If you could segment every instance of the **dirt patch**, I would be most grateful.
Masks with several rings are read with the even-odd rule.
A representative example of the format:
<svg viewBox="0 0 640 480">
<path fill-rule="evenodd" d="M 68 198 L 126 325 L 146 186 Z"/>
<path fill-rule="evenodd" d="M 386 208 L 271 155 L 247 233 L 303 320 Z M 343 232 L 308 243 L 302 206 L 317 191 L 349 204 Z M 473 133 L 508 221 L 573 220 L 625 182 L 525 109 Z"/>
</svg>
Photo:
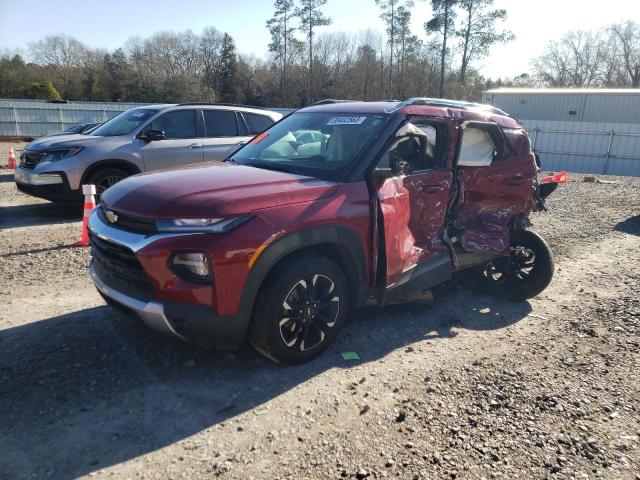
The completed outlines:
<svg viewBox="0 0 640 480">
<path fill-rule="evenodd" d="M 365 309 L 352 313 L 337 342 L 319 359 L 299 367 L 277 367 L 246 347 L 234 352 L 208 352 L 184 345 L 149 330 L 134 319 L 106 308 L 87 276 L 88 250 L 68 247 L 80 236 L 79 216 L 17 192 L 11 181 L 0 181 L 0 385 L 0 478 L 216 478 L 580 478 L 637 479 L 640 468 L 639 292 L 640 288 L 640 180 L 616 178 L 617 184 L 571 183 L 556 191 L 548 202 L 550 213 L 534 215 L 534 227 L 547 239 L 556 255 L 557 272 L 551 287 L 530 302 L 516 303 L 470 291 L 459 281 L 438 290 L 432 307 L 414 304 Z M 344 361 L 341 352 L 357 351 L 360 361 Z M 0 169 L 0 180 L 11 173 Z"/>
</svg>

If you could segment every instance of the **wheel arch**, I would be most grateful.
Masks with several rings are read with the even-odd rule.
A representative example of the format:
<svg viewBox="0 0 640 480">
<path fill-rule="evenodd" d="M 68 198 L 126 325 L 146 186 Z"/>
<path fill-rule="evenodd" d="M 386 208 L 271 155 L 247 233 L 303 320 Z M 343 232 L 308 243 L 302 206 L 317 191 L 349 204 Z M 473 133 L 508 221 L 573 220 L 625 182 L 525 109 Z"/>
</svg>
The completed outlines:
<svg viewBox="0 0 640 480">
<path fill-rule="evenodd" d="M 237 318 L 244 323 L 245 333 L 249 326 L 257 296 L 265 282 L 276 269 L 288 261 L 295 257 L 313 254 L 322 255 L 336 262 L 343 271 L 347 279 L 352 307 L 358 307 L 365 304 L 369 289 L 369 278 L 363 246 L 357 234 L 351 228 L 339 225 L 327 225 L 305 229 L 287 234 L 269 245 L 260 255 L 251 268 L 244 287 Z"/>
<path fill-rule="evenodd" d="M 105 159 L 91 164 L 84 172 L 81 179 L 81 185 L 83 185 L 92 175 L 105 168 L 117 168 L 122 170 L 131 175 L 141 173 L 141 170 L 133 163 L 129 161 L 120 159 Z"/>
</svg>

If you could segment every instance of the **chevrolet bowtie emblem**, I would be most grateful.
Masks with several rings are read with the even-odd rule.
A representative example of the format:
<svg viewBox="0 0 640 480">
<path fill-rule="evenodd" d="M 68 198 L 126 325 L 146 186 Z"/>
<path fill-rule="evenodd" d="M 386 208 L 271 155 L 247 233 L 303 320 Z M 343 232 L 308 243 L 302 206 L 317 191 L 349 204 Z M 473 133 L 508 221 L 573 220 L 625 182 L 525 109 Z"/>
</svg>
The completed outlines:
<svg viewBox="0 0 640 480">
<path fill-rule="evenodd" d="M 118 219 L 118 215 L 114 212 L 110 210 L 108 210 L 105 212 L 105 216 L 108 221 L 113 224 L 114 223 L 116 223 Z"/>
</svg>

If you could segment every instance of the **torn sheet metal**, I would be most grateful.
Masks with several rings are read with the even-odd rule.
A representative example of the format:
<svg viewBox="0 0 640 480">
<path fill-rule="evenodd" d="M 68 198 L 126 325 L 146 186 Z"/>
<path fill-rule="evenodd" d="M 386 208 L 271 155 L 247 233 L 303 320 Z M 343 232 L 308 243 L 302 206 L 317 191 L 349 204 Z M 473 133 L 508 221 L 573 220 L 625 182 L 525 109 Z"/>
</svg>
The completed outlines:
<svg viewBox="0 0 640 480">
<path fill-rule="evenodd" d="M 514 217 L 519 214 L 527 218 L 533 207 L 533 194 L 535 190 L 536 168 L 532 154 L 503 160 L 494 160 L 491 165 L 482 167 L 463 167 L 458 170 L 459 198 L 455 211 L 453 226 L 461 234 L 461 243 L 464 249 L 471 252 L 505 254 L 509 247 L 509 227 Z"/>
<path fill-rule="evenodd" d="M 378 189 L 378 193 L 383 219 L 387 277 L 387 285 L 392 284 L 402 272 L 429 258 L 447 248 L 442 240 L 446 212 L 452 184 L 452 173 L 448 170 L 436 170 L 405 176 L 386 179 Z"/>
</svg>

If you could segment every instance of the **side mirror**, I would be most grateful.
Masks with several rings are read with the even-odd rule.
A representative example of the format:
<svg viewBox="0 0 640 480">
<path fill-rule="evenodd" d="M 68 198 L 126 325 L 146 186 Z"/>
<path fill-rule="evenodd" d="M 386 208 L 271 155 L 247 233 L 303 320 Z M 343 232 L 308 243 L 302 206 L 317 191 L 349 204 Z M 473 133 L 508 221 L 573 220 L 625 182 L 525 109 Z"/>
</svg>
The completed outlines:
<svg viewBox="0 0 640 480">
<path fill-rule="evenodd" d="M 138 135 L 138 138 L 144 141 L 149 142 L 155 141 L 162 140 L 166 137 L 164 131 L 155 129 L 150 129 L 145 132 Z"/>
</svg>

